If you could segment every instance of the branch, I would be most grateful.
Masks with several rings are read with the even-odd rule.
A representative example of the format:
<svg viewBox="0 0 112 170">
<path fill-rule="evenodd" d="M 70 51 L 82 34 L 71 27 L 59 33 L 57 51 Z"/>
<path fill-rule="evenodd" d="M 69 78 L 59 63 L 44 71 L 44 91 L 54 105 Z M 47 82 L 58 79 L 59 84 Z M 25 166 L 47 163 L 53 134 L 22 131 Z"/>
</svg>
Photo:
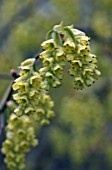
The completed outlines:
<svg viewBox="0 0 112 170">
<path fill-rule="evenodd" d="M 36 61 L 39 60 L 39 56 L 41 52 L 40 53 L 36 53 L 33 58 L 37 59 L 36 60 Z"/>
<path fill-rule="evenodd" d="M 1 102 L 0 103 L 0 135 L 4 126 L 4 112 L 7 106 L 7 103 L 10 99 L 12 95 L 13 91 L 12 87 L 13 81 L 9 86 L 7 91 L 3 97 Z M 19 76 L 17 72 L 15 70 L 11 70 L 11 76 L 15 79 Z"/>
<path fill-rule="evenodd" d="M 0 114 L 2 114 L 5 110 L 7 106 L 6 103 L 7 105 L 7 101 L 9 101 L 12 95 L 13 91 L 12 87 L 13 81 L 9 86 L 9 87 L 6 93 L 3 97 L 1 102 L 0 103 Z M 12 68 L 11 73 L 11 77 L 15 79 L 19 77 L 19 75 L 16 70 L 13 70 Z"/>
</svg>

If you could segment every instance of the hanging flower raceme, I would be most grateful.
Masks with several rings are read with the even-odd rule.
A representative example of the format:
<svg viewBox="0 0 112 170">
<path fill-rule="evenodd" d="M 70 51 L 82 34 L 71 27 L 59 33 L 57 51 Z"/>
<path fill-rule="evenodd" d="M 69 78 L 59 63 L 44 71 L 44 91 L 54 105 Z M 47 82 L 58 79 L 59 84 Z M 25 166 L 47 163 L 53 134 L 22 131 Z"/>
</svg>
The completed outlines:
<svg viewBox="0 0 112 170">
<path fill-rule="evenodd" d="M 44 88 L 43 85 L 42 79 L 39 73 L 37 73 L 34 69 L 35 59 L 28 59 L 21 64 L 20 69 L 21 69 L 20 73 L 20 77 L 16 79 L 13 85 L 13 89 L 18 92 L 12 96 L 18 105 L 14 110 L 14 113 L 10 116 L 6 130 L 6 139 L 3 144 L 2 151 L 6 156 L 4 161 L 8 164 L 7 165 L 10 170 L 21 170 L 25 169 L 25 163 L 24 165 L 25 158 L 25 154 L 29 151 L 32 146 L 36 146 L 38 144 L 38 140 L 36 138 L 36 134 L 37 126 L 49 124 L 50 120 L 54 115 L 54 113 L 52 109 L 54 104 L 50 97 Z M 34 125 L 37 124 L 36 126 Z"/>
<path fill-rule="evenodd" d="M 63 23 L 59 25 L 54 26 L 53 30 L 49 32 L 47 38 L 51 38 L 50 39 L 42 43 L 41 45 L 44 51 L 40 54 L 40 57 L 42 61 L 44 67 L 39 70 L 40 74 L 43 75 L 45 88 L 49 89 L 51 87 L 56 87 L 60 85 L 61 85 L 61 81 L 63 73 L 63 68 L 66 62 L 66 61 L 70 63 L 70 67 L 69 71 L 70 75 L 74 77 L 74 88 L 77 89 L 83 89 L 85 85 L 88 86 L 92 85 L 95 81 L 101 74 L 99 70 L 97 68 L 97 59 L 95 55 L 90 53 L 90 49 L 89 42 L 90 38 L 83 32 L 73 28 L 73 26 L 69 26 L 65 27 L 64 28 Z"/>
<path fill-rule="evenodd" d="M 28 59 L 22 63 L 20 67 L 21 71 L 20 72 L 20 77 L 16 79 L 14 84 L 13 85 L 13 89 L 18 91 L 17 92 L 17 93 L 13 95 L 14 101 L 15 99 L 18 104 L 18 106 L 14 111 L 14 113 L 18 116 L 24 115 L 28 115 L 32 117 L 37 121 L 42 124 L 47 124 L 49 123 L 49 119 L 53 117 L 54 113 L 52 110 L 53 104 L 53 102 L 50 97 L 45 90 L 44 87 L 40 74 L 35 71 L 34 72 L 34 67 L 35 59 Z"/>
<path fill-rule="evenodd" d="M 61 85 L 60 79 L 61 80 L 63 76 L 62 74 L 63 72 L 63 67 L 65 64 L 65 55 L 64 51 L 60 48 L 57 48 L 57 47 L 54 40 L 53 39 L 49 39 L 51 40 L 46 41 L 43 43 L 42 44 L 42 48 L 46 51 L 43 51 L 40 55 L 40 59 L 41 57 L 44 67 L 45 68 L 41 68 L 39 71 L 44 80 L 44 86 L 47 90 L 48 89 L 51 87 L 56 87 Z"/>
<path fill-rule="evenodd" d="M 61 81 L 63 77 L 63 72 L 65 64 L 69 62 L 69 71 L 70 75 L 74 77 L 74 89 L 82 89 L 86 86 L 90 86 L 101 74 L 97 67 L 97 57 L 93 54 L 90 53 L 89 39 L 91 38 L 86 36 L 84 32 L 75 29 L 71 26 L 64 27 L 62 22 L 60 25 L 54 26 L 52 30 L 47 34 L 47 40 L 41 44 L 43 51 L 39 56 L 43 64 L 43 68 L 40 68 L 38 73 L 35 68 L 35 63 L 36 59 L 34 58 L 28 59 L 21 63 L 20 70 L 20 74 L 19 72 L 20 77 L 15 80 L 13 86 L 13 90 L 17 92 L 12 96 L 16 102 L 17 106 L 18 107 L 14 106 L 14 113 L 10 116 L 6 130 L 6 139 L 3 145 L 2 151 L 6 156 L 5 160 L 10 170 L 23 170 L 25 167 L 24 162 L 25 154 L 29 151 L 30 147 L 38 145 L 38 141 L 36 138 L 36 128 L 35 124 L 38 123 L 37 126 L 49 124 L 51 119 L 54 115 L 53 108 L 54 104 L 49 95 L 47 91 L 50 87 L 56 87 L 61 85 Z"/>
<path fill-rule="evenodd" d="M 18 117 L 17 115 L 13 114 L 12 114 L 8 122 L 8 124 L 6 130 L 7 130 L 6 137 L 7 138 L 3 144 L 2 151 L 6 156 L 5 158 L 5 162 L 6 162 L 9 169 L 12 170 L 21 170 L 25 169 L 25 155 L 30 149 L 33 145 L 33 147 L 37 145 L 38 144 L 38 140 L 36 138 L 35 134 L 34 119 L 32 119 L 29 117 L 25 115 Z"/>
</svg>

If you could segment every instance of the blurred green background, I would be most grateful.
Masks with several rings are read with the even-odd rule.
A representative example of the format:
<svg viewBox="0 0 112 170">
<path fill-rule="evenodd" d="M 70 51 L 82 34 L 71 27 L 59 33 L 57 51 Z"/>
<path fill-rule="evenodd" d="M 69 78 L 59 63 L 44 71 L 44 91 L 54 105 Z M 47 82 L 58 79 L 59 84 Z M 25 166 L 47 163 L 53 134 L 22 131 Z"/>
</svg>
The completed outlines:
<svg viewBox="0 0 112 170">
<path fill-rule="evenodd" d="M 31 152 L 27 155 L 26 168 L 28 170 L 112 170 L 112 85 L 112 50 L 112 1 L 110 0 L 54 0 L 1 0 L 0 3 L 0 73 L 10 74 L 12 68 L 17 69 L 21 62 L 25 59 L 32 56 L 41 50 L 40 44 L 45 40 L 46 33 L 55 25 L 63 21 L 65 25 L 69 25 L 74 24 L 74 27 L 86 32 L 87 35 L 91 37 L 91 52 L 96 54 L 98 57 L 98 64 L 99 68 L 102 73 L 101 77 L 92 87 L 86 88 L 82 91 L 77 91 L 73 89 L 72 77 L 70 78 L 65 69 L 63 84 L 60 88 L 51 90 L 50 93 L 55 102 L 55 111 L 56 115 L 49 127 L 44 127 L 37 135 L 40 141 L 40 145 L 36 148 L 32 148 Z M 0 100 L 3 97 L 12 79 L 0 79 Z M 7 170 L 6 166 L 3 162 L 3 155 L 0 154 L 0 170 Z M 5 137 L 3 132 L 0 138 L 0 146 Z"/>
</svg>

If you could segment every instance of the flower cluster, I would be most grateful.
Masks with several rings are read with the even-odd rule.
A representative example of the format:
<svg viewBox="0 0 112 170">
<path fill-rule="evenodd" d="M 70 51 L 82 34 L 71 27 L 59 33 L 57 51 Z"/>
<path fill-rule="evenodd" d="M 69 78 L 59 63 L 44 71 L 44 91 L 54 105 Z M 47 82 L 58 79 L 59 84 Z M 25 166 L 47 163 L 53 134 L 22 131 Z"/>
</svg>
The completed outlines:
<svg viewBox="0 0 112 170">
<path fill-rule="evenodd" d="M 18 117 L 17 115 L 13 114 L 12 114 L 10 118 L 6 130 L 7 128 L 7 132 L 6 136 L 7 138 L 3 144 L 2 151 L 6 156 L 5 158 L 5 162 L 6 162 L 9 169 L 12 170 L 23 170 L 25 167 L 24 160 L 25 162 L 25 155 L 30 149 L 33 145 L 33 147 L 37 145 L 38 144 L 38 140 L 36 138 L 35 133 L 35 129 L 33 120 L 29 117 L 25 115 Z"/>
<path fill-rule="evenodd" d="M 34 67 L 35 59 L 28 59 L 22 63 L 21 64 L 20 69 L 21 69 L 20 73 L 20 77 L 16 79 L 14 84 L 13 85 L 13 89 L 18 91 L 17 92 L 17 93 L 13 95 L 14 101 L 15 99 L 18 104 L 18 106 L 14 111 L 14 113 L 18 116 L 25 115 L 25 114 L 29 116 L 34 118 L 37 121 L 43 125 L 49 123 L 49 119 L 53 117 L 54 113 L 52 110 L 53 104 L 53 102 L 50 97 L 45 90 L 43 86 L 44 86 L 40 74 L 35 71 L 34 72 Z"/>
<path fill-rule="evenodd" d="M 62 22 L 60 25 L 54 26 L 53 30 L 49 33 L 49 37 L 51 37 L 52 38 L 42 43 L 42 47 L 44 51 L 40 54 L 40 57 L 44 66 L 44 67 L 39 70 L 40 74 L 44 77 L 44 83 L 46 88 L 59 86 L 61 83 L 63 67 L 64 66 L 66 61 L 70 63 L 69 73 L 74 77 L 74 88 L 77 89 L 83 89 L 84 85 L 89 86 L 101 75 L 100 71 L 97 68 L 97 60 L 95 55 L 90 53 L 89 39 L 91 39 L 89 37 L 85 35 L 85 33 L 76 29 L 73 29 L 73 26 L 71 26 L 63 27 L 63 26 Z"/>
<path fill-rule="evenodd" d="M 84 87 L 84 85 L 89 86 L 91 86 L 95 81 L 100 75 L 101 74 L 99 70 L 97 68 L 97 59 L 95 55 L 90 53 L 89 38 L 90 40 L 90 38 L 86 36 L 83 32 L 78 31 L 75 29 L 71 29 L 75 37 L 76 41 L 75 46 L 72 52 L 68 52 L 68 54 L 66 56 L 69 63 L 70 61 L 70 67 L 69 71 L 70 75 L 74 76 L 74 80 L 75 88 L 78 89 L 83 89 Z M 72 40 L 68 42 L 69 49 L 72 42 L 73 44 L 73 40 Z"/>
<path fill-rule="evenodd" d="M 61 80 L 63 76 L 62 72 L 63 74 L 63 67 L 65 64 L 65 54 L 63 50 L 64 49 L 58 48 L 57 47 L 54 40 L 52 39 L 49 40 L 42 43 L 42 47 L 44 50 L 40 55 L 40 57 L 43 63 L 44 67 L 39 70 L 40 73 L 44 80 L 44 86 L 47 90 L 48 89 L 51 87 L 56 87 L 61 85 L 60 79 Z"/>
<path fill-rule="evenodd" d="M 25 167 L 24 163 L 25 155 L 30 149 L 31 146 L 35 146 L 38 142 L 35 136 L 36 131 L 35 123 L 39 122 L 36 126 L 45 125 L 49 124 L 50 120 L 54 115 L 54 113 L 52 109 L 54 104 L 50 97 L 47 93 L 48 93 L 44 88 L 43 82 L 41 77 L 39 73 L 35 71 L 35 59 L 28 59 L 21 63 L 20 69 L 21 69 L 20 73 L 20 77 L 16 79 L 13 85 L 13 89 L 18 92 L 12 96 L 18 105 L 14 110 L 14 112 L 9 119 L 8 125 L 6 129 L 6 139 L 4 143 L 3 144 L 2 152 L 6 155 L 5 162 L 6 162 L 9 169 L 12 170 L 18 169 L 19 170 L 23 170 Z M 13 104 L 9 103 L 8 103 L 9 106 Z"/>
<path fill-rule="evenodd" d="M 50 87 L 56 87 L 61 85 L 61 80 L 63 76 L 63 70 L 66 63 L 69 63 L 69 72 L 74 78 L 74 85 L 75 89 L 83 89 L 84 85 L 89 86 L 99 77 L 101 73 L 97 68 L 97 61 L 96 56 L 90 53 L 89 38 L 82 32 L 76 29 L 71 26 L 64 27 L 62 23 L 59 25 L 54 26 L 53 30 L 48 33 L 49 39 L 41 44 L 43 51 L 40 55 L 40 60 L 41 58 L 43 64 L 43 68 L 39 69 L 38 73 L 35 68 L 35 63 L 36 59 L 34 58 L 28 59 L 21 63 L 20 70 L 20 74 L 19 72 L 20 77 L 15 80 L 13 86 L 13 90 L 17 92 L 13 96 L 14 100 L 16 101 L 17 107 L 14 106 L 14 112 L 9 119 L 9 121 L 6 130 L 7 130 L 6 135 L 7 138 L 3 144 L 2 152 L 6 155 L 5 162 L 7 163 L 9 170 L 22 170 L 25 168 L 24 161 L 25 154 L 29 151 L 30 147 L 37 145 L 38 141 L 35 137 L 35 133 L 36 129 L 34 124 L 38 122 L 38 125 L 45 125 L 49 124 L 50 120 L 54 115 L 53 108 L 54 104 L 49 95 L 47 91 Z M 7 105 L 12 106 L 12 103 L 8 103 Z"/>
</svg>

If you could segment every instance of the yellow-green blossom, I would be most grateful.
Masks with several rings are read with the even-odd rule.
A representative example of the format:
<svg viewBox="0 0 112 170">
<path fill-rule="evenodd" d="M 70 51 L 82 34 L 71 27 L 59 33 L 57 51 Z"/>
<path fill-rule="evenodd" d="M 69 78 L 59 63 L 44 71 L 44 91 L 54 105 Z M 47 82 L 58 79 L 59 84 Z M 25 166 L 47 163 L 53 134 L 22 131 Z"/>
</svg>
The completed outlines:
<svg viewBox="0 0 112 170">
<path fill-rule="evenodd" d="M 19 117 L 14 114 L 12 114 L 9 120 L 7 128 L 7 132 L 6 137 L 8 138 L 4 141 L 2 149 L 2 153 L 6 154 L 5 161 L 6 162 L 8 167 L 10 170 L 14 170 L 18 169 L 19 170 L 23 170 L 25 167 L 25 155 L 29 150 L 31 146 L 35 146 L 38 144 L 38 140 L 36 138 L 35 131 L 34 120 L 30 118 L 27 116 L 23 116 Z"/>
<path fill-rule="evenodd" d="M 51 50 L 55 48 L 54 41 L 53 39 L 49 39 L 51 40 L 44 41 L 41 45 L 44 50 Z"/>
</svg>

